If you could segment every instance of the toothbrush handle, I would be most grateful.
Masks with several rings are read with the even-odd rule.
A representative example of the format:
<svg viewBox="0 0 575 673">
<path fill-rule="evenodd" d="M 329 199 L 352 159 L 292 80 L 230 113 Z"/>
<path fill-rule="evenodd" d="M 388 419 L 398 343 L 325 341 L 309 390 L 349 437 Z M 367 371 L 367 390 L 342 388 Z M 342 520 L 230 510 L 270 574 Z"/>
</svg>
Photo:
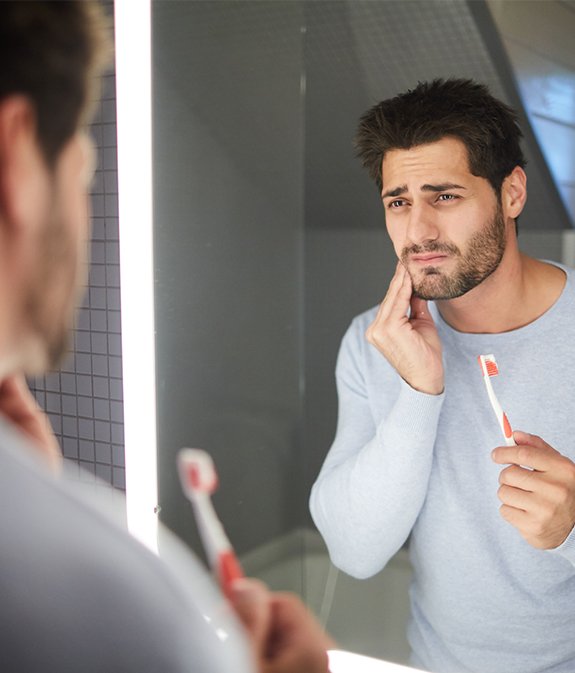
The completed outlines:
<svg viewBox="0 0 575 673">
<path fill-rule="evenodd" d="M 516 446 L 516 442 L 514 441 L 512 428 L 506 415 L 505 412 L 501 412 L 502 414 L 502 427 L 505 438 L 506 444 L 508 446 Z"/>
<path fill-rule="evenodd" d="M 217 573 L 219 583 L 225 595 L 229 597 L 229 591 L 232 583 L 237 579 L 244 577 L 244 574 L 237 558 L 233 550 L 231 550 L 219 553 Z"/>
<path fill-rule="evenodd" d="M 496 396 L 488 376 L 484 376 L 484 379 L 488 395 L 490 402 L 499 422 L 507 446 L 515 446 L 516 444 L 513 438 L 513 432 L 507 416 L 503 410 Z"/>
</svg>

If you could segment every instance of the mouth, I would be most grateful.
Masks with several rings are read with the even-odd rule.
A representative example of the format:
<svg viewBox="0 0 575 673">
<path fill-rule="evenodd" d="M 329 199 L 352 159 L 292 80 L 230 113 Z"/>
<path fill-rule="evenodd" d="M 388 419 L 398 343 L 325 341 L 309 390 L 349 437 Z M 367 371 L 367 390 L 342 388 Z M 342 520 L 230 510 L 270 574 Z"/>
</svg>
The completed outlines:
<svg viewBox="0 0 575 673">
<path fill-rule="evenodd" d="M 449 259 L 449 255 L 445 254 L 437 253 L 428 253 L 424 254 L 420 254 L 411 256 L 409 260 L 410 262 L 425 266 L 435 265 L 440 263 Z"/>
</svg>

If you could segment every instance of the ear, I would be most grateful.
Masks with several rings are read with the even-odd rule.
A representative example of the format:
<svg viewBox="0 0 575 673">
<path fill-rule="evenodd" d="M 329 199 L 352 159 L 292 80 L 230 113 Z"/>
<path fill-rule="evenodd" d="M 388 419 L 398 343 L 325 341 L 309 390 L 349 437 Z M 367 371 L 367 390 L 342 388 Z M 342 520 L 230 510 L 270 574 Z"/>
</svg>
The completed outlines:
<svg viewBox="0 0 575 673">
<path fill-rule="evenodd" d="M 501 190 L 501 197 L 504 216 L 514 219 L 518 217 L 523 210 L 527 197 L 527 177 L 522 167 L 516 166 L 503 182 Z"/>
<path fill-rule="evenodd" d="M 47 169 L 37 139 L 36 115 L 33 104 L 26 96 L 14 95 L 0 101 L 0 225 L 3 235 L 17 231 L 35 221 L 38 212 L 45 207 L 45 198 L 47 187 Z"/>
</svg>

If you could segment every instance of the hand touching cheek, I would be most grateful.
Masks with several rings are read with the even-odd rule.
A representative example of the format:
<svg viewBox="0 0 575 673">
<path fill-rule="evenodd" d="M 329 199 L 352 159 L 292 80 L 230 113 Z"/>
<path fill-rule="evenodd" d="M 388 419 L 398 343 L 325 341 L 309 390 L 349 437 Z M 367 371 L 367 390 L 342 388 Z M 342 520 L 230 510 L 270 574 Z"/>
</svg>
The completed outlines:
<svg viewBox="0 0 575 673">
<path fill-rule="evenodd" d="M 398 263 L 395 274 L 375 319 L 366 332 L 366 339 L 379 350 L 400 375 L 412 388 L 428 394 L 439 394 L 443 391 L 444 381 L 441 344 L 435 324 L 427 306 L 427 302 L 413 296 L 411 278 L 403 265 Z"/>
</svg>

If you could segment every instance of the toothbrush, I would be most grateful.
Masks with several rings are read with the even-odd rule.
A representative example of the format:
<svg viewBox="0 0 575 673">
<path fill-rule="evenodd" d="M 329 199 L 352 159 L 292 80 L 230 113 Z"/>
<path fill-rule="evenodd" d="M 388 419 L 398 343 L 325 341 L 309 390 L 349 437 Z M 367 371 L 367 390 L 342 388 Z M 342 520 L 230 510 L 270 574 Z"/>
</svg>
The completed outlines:
<svg viewBox="0 0 575 673">
<path fill-rule="evenodd" d="M 491 383 L 490 378 L 499 375 L 499 370 L 493 353 L 488 355 L 481 355 L 477 357 L 480 364 L 485 384 L 490 401 L 499 423 L 507 446 L 515 446 L 516 444 L 514 440 L 511 425 L 496 396 Z"/>
<path fill-rule="evenodd" d="M 215 512 L 211 499 L 211 494 L 217 489 L 218 479 L 214 464 L 209 454 L 203 450 L 186 448 L 181 450 L 178 455 L 178 468 L 181 484 L 185 495 L 191 502 L 200 535 L 209 563 L 224 594 L 228 597 L 232 581 L 244 576 L 240 565 L 222 525 Z"/>
</svg>

